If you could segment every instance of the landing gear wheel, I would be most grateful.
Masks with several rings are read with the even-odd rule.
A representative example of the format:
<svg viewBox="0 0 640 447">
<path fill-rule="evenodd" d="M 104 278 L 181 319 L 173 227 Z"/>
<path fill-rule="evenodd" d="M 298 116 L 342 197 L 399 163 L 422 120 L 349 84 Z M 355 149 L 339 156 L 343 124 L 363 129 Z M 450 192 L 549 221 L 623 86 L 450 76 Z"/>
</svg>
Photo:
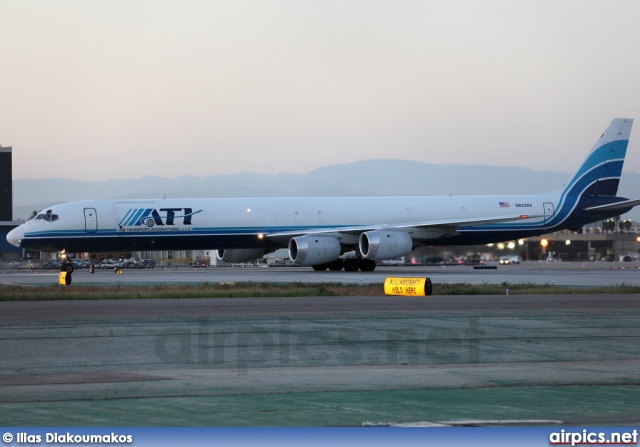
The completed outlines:
<svg viewBox="0 0 640 447">
<path fill-rule="evenodd" d="M 334 271 L 338 271 L 343 269 L 344 265 L 343 261 L 340 259 L 339 259 L 329 263 L 328 266 L 329 270 Z"/>
<path fill-rule="evenodd" d="M 324 271 L 328 268 L 328 264 L 318 264 L 320 265 L 315 265 L 311 267 L 316 271 Z"/>
<path fill-rule="evenodd" d="M 372 260 L 366 259 L 362 259 L 360 262 L 360 269 L 364 272 L 370 272 L 375 270 L 376 266 L 376 262 Z"/>
<path fill-rule="evenodd" d="M 347 271 L 351 272 L 355 272 L 359 270 L 360 268 L 360 261 L 357 259 L 348 259 L 344 261 L 344 269 Z"/>
</svg>

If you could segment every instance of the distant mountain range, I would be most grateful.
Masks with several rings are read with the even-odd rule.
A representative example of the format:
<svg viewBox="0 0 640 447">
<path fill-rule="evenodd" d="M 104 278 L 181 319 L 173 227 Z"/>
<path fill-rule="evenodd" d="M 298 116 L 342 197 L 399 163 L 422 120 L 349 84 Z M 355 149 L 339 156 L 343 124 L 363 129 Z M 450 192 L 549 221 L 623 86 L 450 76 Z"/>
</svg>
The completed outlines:
<svg viewBox="0 0 640 447">
<path fill-rule="evenodd" d="M 89 199 L 177 198 L 224 197 L 322 197 L 426 195 L 492 195 L 533 194 L 549 191 L 563 186 L 572 174 L 533 170 L 517 167 L 501 167 L 478 165 L 441 165 L 410 161 L 375 159 L 346 164 L 323 167 L 305 174 L 284 173 L 271 175 L 267 174 L 241 173 L 226 175 L 214 175 L 206 177 L 184 176 L 176 178 L 149 176 L 137 179 L 115 180 L 92 182 L 56 178 L 44 179 L 17 179 L 13 181 L 14 219 L 26 219 L 35 211 L 59 203 Z M 620 184 L 619 195 L 630 198 L 640 198 L 640 174 L 624 172 Z M 640 221 L 640 210 L 633 210 L 624 217 Z"/>
</svg>

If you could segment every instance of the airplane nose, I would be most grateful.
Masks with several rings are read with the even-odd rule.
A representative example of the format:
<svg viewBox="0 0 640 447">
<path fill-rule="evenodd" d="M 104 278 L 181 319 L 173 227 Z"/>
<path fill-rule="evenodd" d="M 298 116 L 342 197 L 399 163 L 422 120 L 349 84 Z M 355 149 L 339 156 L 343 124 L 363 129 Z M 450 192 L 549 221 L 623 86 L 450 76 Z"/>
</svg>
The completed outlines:
<svg viewBox="0 0 640 447">
<path fill-rule="evenodd" d="M 14 246 L 19 247 L 20 247 L 22 239 L 24 236 L 24 230 L 22 225 L 20 225 L 12 230 L 8 233 L 6 238 L 9 243 Z"/>
</svg>

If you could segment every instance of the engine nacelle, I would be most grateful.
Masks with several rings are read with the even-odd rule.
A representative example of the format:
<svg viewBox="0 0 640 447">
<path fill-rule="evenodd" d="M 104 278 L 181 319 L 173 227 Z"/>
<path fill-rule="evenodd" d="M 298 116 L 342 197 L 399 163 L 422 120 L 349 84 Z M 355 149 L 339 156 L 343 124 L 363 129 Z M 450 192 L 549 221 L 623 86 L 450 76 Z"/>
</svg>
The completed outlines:
<svg viewBox="0 0 640 447">
<path fill-rule="evenodd" d="M 252 261 L 260 258 L 265 255 L 266 251 L 265 249 L 226 249 L 224 250 L 216 250 L 216 256 L 219 260 L 231 263 L 239 263 Z"/>
<path fill-rule="evenodd" d="M 310 266 L 323 264 L 337 260 L 341 253 L 341 248 L 340 243 L 337 238 L 328 237 L 300 236 L 291 239 L 289 242 L 289 256 L 291 260 L 302 266 Z"/>
<path fill-rule="evenodd" d="M 363 233 L 360 235 L 359 242 L 360 251 L 364 259 L 378 261 L 396 258 L 408 255 L 413 250 L 413 243 L 412 239 L 407 233 L 399 231 L 394 231 L 376 230 Z"/>
</svg>

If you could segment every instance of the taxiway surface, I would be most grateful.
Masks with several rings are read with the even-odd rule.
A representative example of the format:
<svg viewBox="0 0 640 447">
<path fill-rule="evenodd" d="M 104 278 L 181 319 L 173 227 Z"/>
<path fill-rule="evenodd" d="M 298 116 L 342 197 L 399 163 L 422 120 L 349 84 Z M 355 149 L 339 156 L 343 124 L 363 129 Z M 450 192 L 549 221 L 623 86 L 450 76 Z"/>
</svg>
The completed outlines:
<svg viewBox="0 0 640 447">
<path fill-rule="evenodd" d="M 150 284 L 224 282 L 294 282 L 383 283 L 387 276 L 426 276 L 431 278 L 434 284 L 440 283 L 499 284 L 505 283 L 514 284 L 526 283 L 539 284 L 551 284 L 571 286 L 611 286 L 623 284 L 640 286 L 640 267 L 634 263 L 602 262 L 590 263 L 528 262 L 519 265 L 499 266 L 494 264 L 495 269 L 477 269 L 471 266 L 445 266 L 390 267 L 378 266 L 374 272 L 314 271 L 309 267 L 237 267 L 209 268 L 197 269 L 179 268 L 143 270 L 123 270 L 121 275 L 109 270 L 97 270 L 93 275 L 87 270 L 78 270 L 73 273 L 73 284 Z M 0 270 L 0 284 L 25 284 L 42 285 L 57 284 L 59 272 L 54 270 Z"/>
<path fill-rule="evenodd" d="M 458 296 L 411 298 L 377 297 L 335 297 L 28 302 L 0 302 L 0 419 L 7 425 L 143 425 L 234 425 L 350 425 L 417 422 L 452 424 L 564 423 L 579 424 L 633 424 L 640 419 L 640 298 L 636 295 L 576 295 L 512 296 Z"/>
</svg>

